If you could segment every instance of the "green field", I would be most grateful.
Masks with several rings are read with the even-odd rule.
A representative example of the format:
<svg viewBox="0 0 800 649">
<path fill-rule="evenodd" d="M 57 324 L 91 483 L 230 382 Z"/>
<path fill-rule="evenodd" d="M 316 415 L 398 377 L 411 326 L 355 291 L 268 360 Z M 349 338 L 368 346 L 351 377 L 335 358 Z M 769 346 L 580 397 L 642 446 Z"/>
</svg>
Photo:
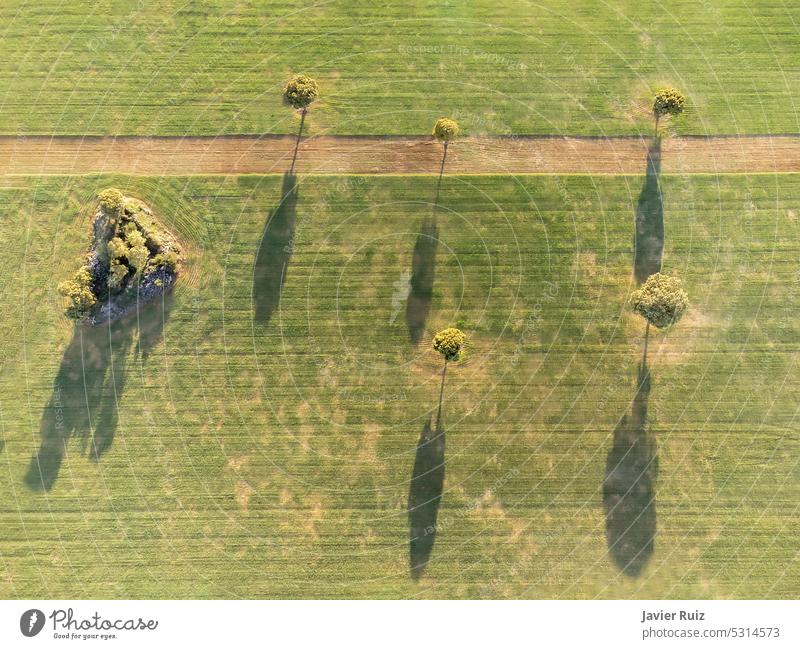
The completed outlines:
<svg viewBox="0 0 800 649">
<path fill-rule="evenodd" d="M 145 3 L 135 0 L 88 2 L 7 0 L 0 8 L 0 134 L 155 134 L 286 133 L 297 128 L 290 113 L 280 102 L 281 83 L 292 73 L 305 71 L 320 79 L 323 96 L 308 123 L 312 133 L 363 134 L 428 134 L 434 120 L 444 114 L 455 116 L 467 133 L 634 134 L 650 130 L 651 88 L 664 83 L 680 87 L 691 101 L 675 128 L 682 133 L 797 133 L 800 129 L 797 89 L 800 84 L 800 8 L 784 0 L 667 0 L 652 4 L 636 0 L 523 2 L 519 0 L 377 3 L 372 0 L 340 0 L 317 2 L 213 0 Z"/>
<path fill-rule="evenodd" d="M 403 293 L 420 229 L 430 215 L 436 177 L 302 177 L 297 195 L 287 193 L 279 176 L 184 178 L 102 177 L 7 178 L 0 192 L 0 340 L 0 493 L 0 598 L 496 597 L 571 598 L 798 598 L 800 588 L 796 523 L 800 490 L 798 270 L 800 175 L 664 177 L 665 269 L 680 274 L 693 304 L 676 329 L 650 335 L 650 390 L 637 398 L 634 410 L 647 401 L 646 456 L 656 506 L 645 514 L 656 530 L 654 550 L 638 575 L 627 575 L 608 549 L 602 487 L 615 430 L 634 399 L 644 326 L 626 306 L 633 280 L 633 225 L 644 177 L 451 177 L 443 183 L 431 309 L 420 346 L 410 344 Z M 72 274 L 85 248 L 96 191 L 112 184 L 147 201 L 187 248 L 187 266 L 174 294 L 130 321 L 75 336 L 54 285 Z M 446 480 L 431 563 L 418 584 L 409 579 L 407 498 L 418 436 L 437 403 L 440 363 L 426 343 L 434 330 L 455 323 L 470 335 L 469 351 L 449 372 L 445 394 Z M 207 112 L 203 125 L 220 129 L 225 119 Z M 50 488 L 37 484 L 37 453 Z M 176 108 L 166 129 L 185 129 Z"/>
</svg>

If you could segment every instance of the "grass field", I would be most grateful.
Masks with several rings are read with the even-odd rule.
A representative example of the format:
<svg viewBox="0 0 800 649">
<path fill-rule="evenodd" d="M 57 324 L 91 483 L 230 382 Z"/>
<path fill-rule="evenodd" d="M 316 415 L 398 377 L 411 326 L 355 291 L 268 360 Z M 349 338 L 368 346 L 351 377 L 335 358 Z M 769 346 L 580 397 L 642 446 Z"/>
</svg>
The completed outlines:
<svg viewBox="0 0 800 649">
<path fill-rule="evenodd" d="M 798 414 L 798 176 L 664 176 L 662 204 L 654 204 L 653 177 L 445 177 L 435 224 L 430 221 L 436 177 L 302 177 L 296 194 L 281 176 L 165 178 L 125 177 L 7 178 L 0 194 L 0 296 L 0 493 L 0 597 L 99 598 L 283 597 L 786 598 L 800 595 L 796 525 L 800 488 Z M 54 285 L 71 274 L 83 253 L 96 191 L 111 184 L 146 200 L 188 248 L 187 267 L 174 295 L 130 321 L 75 336 Z M 431 563 L 418 584 L 409 579 L 407 499 L 418 437 L 437 403 L 440 364 L 426 342 L 433 330 L 455 323 L 471 336 L 466 358 L 450 368 L 445 394 L 446 476 Z M 675 330 L 650 335 L 649 390 L 636 390 L 644 327 L 625 306 L 632 288 L 634 214 L 664 210 L 664 267 L 683 277 L 693 307 Z M 640 555 L 639 575 L 623 574 L 627 541 L 608 549 L 603 487 L 608 464 L 646 464 L 655 506 L 642 511 L 644 524 L 656 529 L 653 553 Z M 405 293 L 416 245 L 415 276 L 434 280 L 430 306 L 424 289 L 413 294 L 409 314 Z M 168 111 L 169 128 L 182 130 L 187 111 Z M 208 112 L 203 128 L 220 129 L 225 118 Z M 409 328 L 424 336 L 419 347 L 409 343 Z M 141 113 L 115 126 L 142 126 Z"/>
<path fill-rule="evenodd" d="M 242 2 L 235 0 L 142 2 L 131 0 L 88 2 L 9 0 L 1 6 L 0 134 L 155 134 L 286 133 L 297 128 L 291 114 L 280 102 L 281 83 L 292 73 L 305 70 L 320 80 L 323 96 L 307 123 L 311 131 L 344 134 L 426 134 L 441 114 L 455 116 L 467 133 L 630 134 L 651 130 L 649 107 L 653 86 L 675 84 L 690 98 L 686 114 L 674 125 L 681 133 L 797 133 L 800 127 L 796 90 L 800 81 L 800 10 L 786 0 L 669 0 L 648 4 L 634 0 L 521 2 L 517 0 L 381 3 L 370 0 L 325 0 L 312 5 L 292 1 Z"/>
</svg>

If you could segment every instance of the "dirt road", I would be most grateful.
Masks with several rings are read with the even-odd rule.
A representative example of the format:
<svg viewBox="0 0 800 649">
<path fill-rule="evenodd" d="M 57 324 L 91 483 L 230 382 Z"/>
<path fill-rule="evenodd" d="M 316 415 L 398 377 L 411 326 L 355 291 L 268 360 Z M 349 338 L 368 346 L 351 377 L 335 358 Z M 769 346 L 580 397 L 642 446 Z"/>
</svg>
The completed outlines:
<svg viewBox="0 0 800 649">
<path fill-rule="evenodd" d="M 0 174 L 78 174 L 105 172 L 146 175 L 243 174 L 283 173 L 289 168 L 296 138 L 289 136 L 164 137 L 15 137 L 0 137 Z M 464 137 L 451 145 L 446 168 L 448 173 L 543 173 L 644 174 L 650 138 L 592 138 L 560 137 Z M 438 173 L 443 146 L 428 137 L 342 137 L 320 136 L 302 140 L 295 169 L 297 173 L 337 174 L 342 173 L 384 174 Z M 800 136 L 676 137 L 661 140 L 662 173 L 800 172 Z"/>
</svg>

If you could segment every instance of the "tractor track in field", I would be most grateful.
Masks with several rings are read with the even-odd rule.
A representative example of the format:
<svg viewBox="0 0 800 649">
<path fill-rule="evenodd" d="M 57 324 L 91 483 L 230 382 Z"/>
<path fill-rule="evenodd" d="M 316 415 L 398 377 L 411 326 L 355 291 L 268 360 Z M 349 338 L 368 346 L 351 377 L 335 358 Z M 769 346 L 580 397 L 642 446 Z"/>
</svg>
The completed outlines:
<svg viewBox="0 0 800 649">
<path fill-rule="evenodd" d="M 296 140 L 295 136 L 232 136 L 211 137 L 89 136 L 0 136 L 0 172 L 6 175 L 45 175 L 115 173 L 156 176 L 283 173 L 289 169 Z M 449 147 L 446 171 L 451 174 L 643 174 L 652 137 L 573 137 L 565 136 L 463 137 Z M 438 172 L 443 146 L 429 137 L 381 136 L 313 136 L 302 139 L 294 172 L 310 174 L 430 174 Z M 662 174 L 774 173 L 800 172 L 800 135 L 754 136 L 686 136 L 661 139 Z"/>
</svg>

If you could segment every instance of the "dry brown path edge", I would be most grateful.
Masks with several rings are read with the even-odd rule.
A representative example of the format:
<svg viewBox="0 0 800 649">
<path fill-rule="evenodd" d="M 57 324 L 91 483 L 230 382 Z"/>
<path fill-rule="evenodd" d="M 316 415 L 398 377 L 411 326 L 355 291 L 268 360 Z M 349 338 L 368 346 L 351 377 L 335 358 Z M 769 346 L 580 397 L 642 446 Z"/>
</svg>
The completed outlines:
<svg viewBox="0 0 800 649">
<path fill-rule="evenodd" d="M 262 136 L 244 135 L 212 137 L 86 136 L 0 136 L 0 173 L 7 175 L 114 173 L 145 175 L 266 174 L 287 172 L 297 138 L 290 136 Z M 450 145 L 446 170 L 450 174 L 642 174 L 646 168 L 647 153 L 654 140 L 646 137 L 581 137 L 559 136 L 481 137 L 464 137 Z M 302 139 L 294 172 L 321 174 L 437 174 L 443 146 L 430 137 L 380 136 L 317 136 Z M 800 171 L 800 136 L 785 135 L 779 136 L 687 136 L 661 139 L 661 173 L 783 173 Z"/>
</svg>

